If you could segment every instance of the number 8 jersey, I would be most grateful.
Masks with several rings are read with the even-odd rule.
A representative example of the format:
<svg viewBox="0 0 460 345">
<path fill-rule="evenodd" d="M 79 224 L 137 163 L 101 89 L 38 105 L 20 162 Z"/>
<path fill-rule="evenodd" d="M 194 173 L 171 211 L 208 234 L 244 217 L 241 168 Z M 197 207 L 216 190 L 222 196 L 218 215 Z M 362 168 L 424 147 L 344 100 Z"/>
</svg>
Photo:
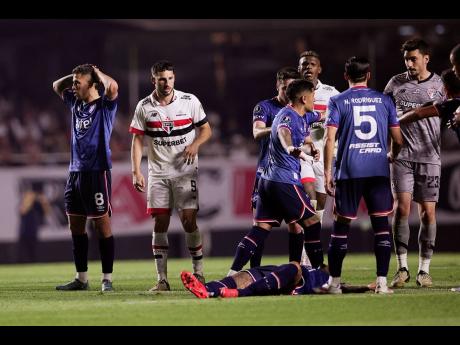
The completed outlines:
<svg viewBox="0 0 460 345">
<path fill-rule="evenodd" d="M 335 175 L 335 179 L 339 180 L 377 176 L 389 177 L 390 173 L 387 152 L 389 127 L 399 127 L 395 105 L 390 97 L 379 92 L 366 87 L 353 87 L 331 98 L 329 102 L 329 116 L 326 123 L 327 127 L 332 126 L 337 128 L 338 144 Z"/>
</svg>

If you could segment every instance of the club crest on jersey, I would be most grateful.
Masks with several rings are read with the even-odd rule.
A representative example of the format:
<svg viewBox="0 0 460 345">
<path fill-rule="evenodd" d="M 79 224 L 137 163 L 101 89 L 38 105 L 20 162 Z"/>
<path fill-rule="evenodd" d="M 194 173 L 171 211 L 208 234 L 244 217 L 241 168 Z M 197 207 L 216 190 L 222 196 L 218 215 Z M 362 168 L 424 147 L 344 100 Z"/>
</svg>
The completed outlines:
<svg viewBox="0 0 460 345">
<path fill-rule="evenodd" d="M 434 99 L 438 93 L 438 90 L 434 88 L 431 88 L 427 90 L 427 93 L 430 98 L 430 99 Z"/>
<path fill-rule="evenodd" d="M 162 121 L 162 128 L 166 133 L 170 134 L 172 131 L 174 127 L 174 125 L 173 121 Z"/>
<path fill-rule="evenodd" d="M 282 124 L 290 125 L 291 121 L 291 118 L 288 116 L 284 116 L 281 121 Z"/>
</svg>

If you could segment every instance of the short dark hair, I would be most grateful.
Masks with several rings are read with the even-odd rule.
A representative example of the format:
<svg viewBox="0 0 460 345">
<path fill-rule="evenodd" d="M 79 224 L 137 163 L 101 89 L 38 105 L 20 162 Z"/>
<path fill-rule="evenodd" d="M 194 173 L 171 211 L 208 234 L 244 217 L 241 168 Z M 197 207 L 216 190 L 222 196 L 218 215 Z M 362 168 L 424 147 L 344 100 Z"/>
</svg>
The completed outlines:
<svg viewBox="0 0 460 345">
<path fill-rule="evenodd" d="M 402 54 L 406 51 L 413 51 L 418 49 L 422 55 L 430 55 L 430 48 L 427 42 L 420 38 L 416 38 L 405 41 L 402 45 L 401 50 Z"/>
<path fill-rule="evenodd" d="M 442 72 L 441 77 L 443 83 L 446 89 L 452 94 L 459 94 L 460 92 L 460 79 L 456 76 L 454 71 L 451 69 L 447 69 Z"/>
<path fill-rule="evenodd" d="M 277 71 L 277 80 L 280 81 L 286 80 L 289 79 L 300 79 L 300 74 L 296 68 L 292 67 L 283 67 Z"/>
<path fill-rule="evenodd" d="M 353 82 L 361 82 L 366 80 L 366 75 L 370 70 L 370 63 L 368 59 L 364 57 L 359 57 L 353 56 L 348 59 L 345 64 L 345 73 L 349 78 Z"/>
<path fill-rule="evenodd" d="M 319 61 L 320 59 L 320 58 L 319 54 L 315 51 L 311 50 L 309 50 L 302 52 L 300 55 L 299 59 L 300 59 L 304 57 L 314 57 L 318 59 Z"/>
<path fill-rule="evenodd" d="M 452 49 L 450 54 L 452 55 L 454 61 L 456 62 L 460 62 L 460 44 L 458 44 Z"/>
<path fill-rule="evenodd" d="M 89 75 L 91 76 L 90 84 L 99 82 L 99 78 L 97 76 L 95 72 L 92 64 L 87 64 L 89 63 L 85 64 L 84 64 L 76 66 L 72 71 L 72 74 L 76 74 Z"/>
<path fill-rule="evenodd" d="M 160 72 L 166 71 L 166 70 L 174 72 L 174 66 L 170 61 L 166 60 L 162 60 L 157 62 L 151 67 L 151 74 L 154 75 Z"/>
<path fill-rule="evenodd" d="M 301 93 L 305 91 L 314 92 L 314 84 L 310 81 L 302 79 L 296 79 L 290 83 L 286 90 L 286 94 L 290 102 L 293 103 L 298 99 Z"/>
</svg>

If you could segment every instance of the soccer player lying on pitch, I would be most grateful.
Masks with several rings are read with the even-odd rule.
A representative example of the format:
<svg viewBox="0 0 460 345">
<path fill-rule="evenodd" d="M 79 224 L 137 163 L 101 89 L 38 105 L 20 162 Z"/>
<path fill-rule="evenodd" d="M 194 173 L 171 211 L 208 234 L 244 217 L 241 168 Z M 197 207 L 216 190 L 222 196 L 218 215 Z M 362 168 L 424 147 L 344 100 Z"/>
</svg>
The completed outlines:
<svg viewBox="0 0 460 345">
<path fill-rule="evenodd" d="M 288 295 L 317 294 L 327 293 L 329 276 L 327 269 L 312 269 L 302 265 L 295 261 L 289 263 L 277 266 L 271 265 L 255 267 L 245 270 L 240 271 L 233 275 L 229 276 L 217 281 L 213 281 L 203 284 L 191 273 L 186 271 L 181 272 L 181 279 L 186 289 L 187 289 L 197 297 L 202 299 L 206 298 L 221 297 L 225 298 L 238 297 L 278 295 L 284 294 Z M 341 283 L 342 293 L 362 293 L 368 291 L 372 291 L 372 286 L 354 286 Z"/>
<path fill-rule="evenodd" d="M 451 69 L 446 69 L 441 75 L 441 79 L 447 95 L 448 99 L 442 102 L 432 104 L 428 104 L 414 109 L 405 113 L 399 120 L 400 123 L 407 123 L 416 121 L 425 118 L 438 116 L 447 121 L 448 126 L 455 131 L 460 142 L 460 129 L 458 125 L 459 112 L 458 109 L 460 106 L 460 79 L 456 77 L 455 72 Z"/>
</svg>

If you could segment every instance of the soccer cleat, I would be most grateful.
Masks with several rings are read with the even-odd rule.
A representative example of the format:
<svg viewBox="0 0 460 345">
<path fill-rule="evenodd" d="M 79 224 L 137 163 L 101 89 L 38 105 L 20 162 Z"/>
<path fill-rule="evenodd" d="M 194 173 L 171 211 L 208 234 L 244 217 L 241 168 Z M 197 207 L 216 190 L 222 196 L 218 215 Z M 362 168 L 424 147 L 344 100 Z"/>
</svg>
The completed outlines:
<svg viewBox="0 0 460 345">
<path fill-rule="evenodd" d="M 56 290 L 65 291 L 70 291 L 85 290 L 89 290 L 89 284 L 88 282 L 84 283 L 77 279 L 75 279 L 67 284 L 56 286 Z"/>
<path fill-rule="evenodd" d="M 382 285 L 377 283 L 375 289 L 375 293 L 378 294 L 392 294 L 395 292 L 391 289 L 387 287 L 389 286 L 385 285 Z"/>
<path fill-rule="evenodd" d="M 102 282 L 102 286 L 101 291 L 104 292 L 109 292 L 113 291 L 112 281 L 111 283 L 111 281 L 107 279 L 103 279 Z"/>
<path fill-rule="evenodd" d="M 168 282 L 164 279 L 163 279 L 159 281 L 158 282 L 158 283 L 150 289 L 148 290 L 149 292 L 166 291 L 170 291 L 170 286 Z"/>
<path fill-rule="evenodd" d="M 410 276 L 409 272 L 406 267 L 402 267 L 398 269 L 398 270 L 395 274 L 390 284 L 390 287 L 395 288 L 403 288 L 405 284 L 405 283 L 409 282 L 410 278 Z"/>
<path fill-rule="evenodd" d="M 460 287 L 455 287 L 457 288 L 451 288 L 450 291 L 455 292 L 460 292 Z"/>
<path fill-rule="evenodd" d="M 220 288 L 220 296 L 223 298 L 235 298 L 239 296 L 239 293 L 237 289 L 232 289 L 224 287 L 222 288 Z"/>
<path fill-rule="evenodd" d="M 193 273 L 193 275 L 200 283 L 204 285 L 205 283 L 205 279 L 203 275 L 198 273 Z"/>
<path fill-rule="evenodd" d="M 191 292 L 197 297 L 201 299 L 204 299 L 209 297 L 208 292 L 206 288 L 202 282 L 199 279 L 196 274 L 190 274 L 192 273 L 186 271 L 182 271 L 180 276 L 183 284 L 185 288 Z"/>
<path fill-rule="evenodd" d="M 422 271 L 419 271 L 416 277 L 416 284 L 421 287 L 431 287 L 432 285 L 432 278 L 427 272 L 420 270 Z"/>
</svg>

